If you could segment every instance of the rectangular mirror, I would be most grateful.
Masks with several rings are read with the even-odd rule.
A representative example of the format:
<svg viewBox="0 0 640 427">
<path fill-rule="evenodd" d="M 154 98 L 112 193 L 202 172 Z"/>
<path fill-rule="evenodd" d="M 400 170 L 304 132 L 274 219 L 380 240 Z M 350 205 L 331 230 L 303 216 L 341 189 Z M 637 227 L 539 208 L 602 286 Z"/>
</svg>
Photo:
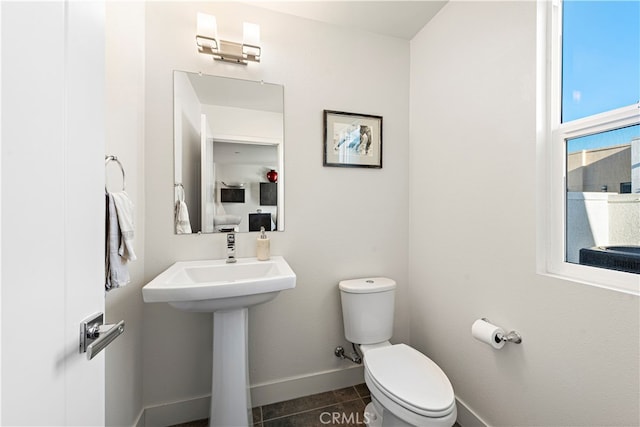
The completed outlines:
<svg viewBox="0 0 640 427">
<path fill-rule="evenodd" d="M 174 71 L 174 196 L 175 234 L 216 233 L 223 229 L 233 228 L 238 232 L 259 231 L 262 226 L 268 231 L 284 231 L 284 160 L 284 88 L 280 85 L 179 71 Z"/>
</svg>

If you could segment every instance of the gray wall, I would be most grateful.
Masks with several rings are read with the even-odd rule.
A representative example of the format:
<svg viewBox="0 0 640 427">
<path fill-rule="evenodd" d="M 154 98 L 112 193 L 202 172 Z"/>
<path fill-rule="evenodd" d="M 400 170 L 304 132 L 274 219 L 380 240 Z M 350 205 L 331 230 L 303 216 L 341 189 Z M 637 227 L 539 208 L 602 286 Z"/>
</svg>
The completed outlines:
<svg viewBox="0 0 640 427">
<path fill-rule="evenodd" d="M 410 298 L 411 342 L 436 361 L 451 379 L 457 396 L 488 424 L 497 426 L 568 425 L 578 426 L 639 425 L 639 306 L 637 297 L 536 274 L 536 143 L 536 2 L 451 2 L 411 41 L 410 224 Z M 505 328 L 518 330 L 524 336 L 522 345 L 507 345 L 499 352 L 471 338 L 470 329 L 474 320 L 485 316 Z"/>
</svg>

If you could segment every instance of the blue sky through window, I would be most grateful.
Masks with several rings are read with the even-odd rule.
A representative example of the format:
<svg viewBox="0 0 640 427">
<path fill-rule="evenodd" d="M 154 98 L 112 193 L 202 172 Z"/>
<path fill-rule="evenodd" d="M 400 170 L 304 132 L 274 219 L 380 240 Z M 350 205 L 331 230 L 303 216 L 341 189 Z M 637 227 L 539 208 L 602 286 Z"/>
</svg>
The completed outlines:
<svg viewBox="0 0 640 427">
<path fill-rule="evenodd" d="M 567 141 L 567 152 L 571 153 L 587 149 L 627 144 L 634 138 L 640 136 L 640 124 L 628 127 L 617 129 L 602 133 L 572 139 Z"/>
<path fill-rule="evenodd" d="M 640 101 L 640 0 L 614 1 L 588 1 L 564 0 L 563 5 L 563 59 L 562 82 L 562 121 L 566 122 L 610 110 L 634 104 Z M 580 138 L 581 144 L 576 140 L 569 151 L 619 144 L 621 134 L 629 135 L 629 139 L 638 136 L 638 126 L 617 131 L 615 141 L 607 141 L 607 133 L 598 138 L 594 137 Z"/>
</svg>

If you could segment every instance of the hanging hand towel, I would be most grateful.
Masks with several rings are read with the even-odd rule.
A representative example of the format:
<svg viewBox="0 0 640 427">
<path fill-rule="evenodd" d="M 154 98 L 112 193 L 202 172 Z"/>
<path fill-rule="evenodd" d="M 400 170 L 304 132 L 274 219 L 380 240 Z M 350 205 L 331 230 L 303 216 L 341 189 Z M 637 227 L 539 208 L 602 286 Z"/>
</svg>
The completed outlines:
<svg viewBox="0 0 640 427">
<path fill-rule="evenodd" d="M 118 254 L 121 236 L 113 195 L 107 193 L 106 198 L 106 249 L 105 272 L 105 286 L 106 290 L 123 286 L 129 283 L 130 279 L 128 268 L 126 264 L 126 260 Z"/>
<path fill-rule="evenodd" d="M 186 203 L 181 200 L 176 201 L 175 214 L 175 228 L 177 234 L 188 234 L 192 233 L 189 217 L 188 209 Z"/>
<path fill-rule="evenodd" d="M 117 214 L 118 222 L 122 238 L 118 253 L 124 258 L 129 261 L 135 261 L 137 258 L 134 251 L 134 209 L 133 204 L 124 190 L 119 192 L 110 193 L 113 198 Z"/>
</svg>

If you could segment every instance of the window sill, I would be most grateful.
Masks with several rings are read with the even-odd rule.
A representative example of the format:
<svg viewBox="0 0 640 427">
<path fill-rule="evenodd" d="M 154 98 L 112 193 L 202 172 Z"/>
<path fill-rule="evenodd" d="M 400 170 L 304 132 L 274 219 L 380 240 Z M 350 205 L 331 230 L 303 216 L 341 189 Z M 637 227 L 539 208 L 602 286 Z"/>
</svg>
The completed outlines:
<svg viewBox="0 0 640 427">
<path fill-rule="evenodd" d="M 540 275 L 573 282 L 585 285 L 592 286 L 611 291 L 640 296 L 640 275 L 612 270 L 563 262 L 554 269 L 549 268 L 545 271 L 537 271 Z"/>
</svg>

